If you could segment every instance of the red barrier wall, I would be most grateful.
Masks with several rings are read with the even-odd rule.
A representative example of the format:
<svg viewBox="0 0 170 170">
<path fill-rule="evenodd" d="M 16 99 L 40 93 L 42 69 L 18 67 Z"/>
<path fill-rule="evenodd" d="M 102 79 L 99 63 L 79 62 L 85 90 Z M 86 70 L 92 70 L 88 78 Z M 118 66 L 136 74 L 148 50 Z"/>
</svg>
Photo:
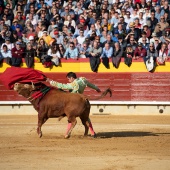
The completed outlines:
<svg viewBox="0 0 170 170">
<path fill-rule="evenodd" d="M 108 96 L 101 100 L 114 101 L 170 101 L 170 73 L 79 73 L 76 75 L 86 77 L 87 79 L 98 86 L 103 90 L 109 87 L 112 89 L 113 96 L 111 98 Z M 21 96 L 20 96 L 15 92 L 12 90 L 7 90 L 1 83 L 0 86 L 0 101 L 14 101 L 27 100 Z M 46 73 L 46 74 L 49 78 L 59 81 L 57 82 L 67 83 L 66 74 L 67 73 Z M 90 96 L 99 96 L 99 93 L 98 93 L 93 90 L 87 87 L 84 94 Z"/>
</svg>

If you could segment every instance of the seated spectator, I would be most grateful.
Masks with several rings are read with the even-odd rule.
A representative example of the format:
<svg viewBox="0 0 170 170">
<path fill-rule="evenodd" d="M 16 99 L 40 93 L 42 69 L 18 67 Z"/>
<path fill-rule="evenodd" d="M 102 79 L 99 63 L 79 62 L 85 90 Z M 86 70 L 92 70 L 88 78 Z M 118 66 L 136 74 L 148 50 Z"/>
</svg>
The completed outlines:
<svg viewBox="0 0 170 170">
<path fill-rule="evenodd" d="M 11 43 L 16 43 L 16 42 L 18 39 L 17 31 L 13 31 L 10 37 Z"/>
<path fill-rule="evenodd" d="M 134 54 L 133 59 L 137 60 L 137 59 L 146 57 L 147 56 L 147 52 L 145 48 L 143 48 L 142 43 L 138 43 L 138 45 L 134 52 Z"/>
<path fill-rule="evenodd" d="M 147 33 L 146 34 L 146 37 L 149 38 L 150 38 L 151 34 L 151 32 L 146 22 L 145 24 L 144 22 L 143 27 L 142 33 L 143 32 Z"/>
<path fill-rule="evenodd" d="M 30 36 L 28 39 L 31 46 L 35 51 L 37 48 L 37 42 L 35 41 L 35 37 L 34 36 Z"/>
<path fill-rule="evenodd" d="M 162 31 L 169 26 L 169 23 L 165 21 L 165 18 L 163 14 L 160 18 L 160 22 L 158 22 L 158 23 L 160 27 L 161 32 Z"/>
<path fill-rule="evenodd" d="M 156 65 L 156 60 L 158 56 L 158 53 L 156 49 L 155 48 L 154 44 L 152 42 L 149 46 L 149 49 L 147 51 L 147 55 L 148 56 L 144 57 L 144 61 L 147 69 L 150 73 L 151 72 L 155 69 Z"/>
<path fill-rule="evenodd" d="M 113 48 L 112 46 L 111 48 L 109 43 L 106 43 L 104 47 L 100 58 L 102 59 L 102 62 L 106 68 L 109 68 L 109 57 L 110 59 L 113 55 Z"/>
<path fill-rule="evenodd" d="M 61 57 L 62 58 L 63 58 L 66 50 L 64 48 L 62 44 L 59 44 L 59 49 Z"/>
<path fill-rule="evenodd" d="M 1 51 L 1 55 L 3 59 L 7 64 L 11 65 L 11 59 L 12 57 L 11 50 L 9 50 L 7 45 L 6 44 L 2 45 L 1 49 L 2 47 Z"/>
<path fill-rule="evenodd" d="M 115 68 L 118 68 L 121 60 L 121 57 L 123 57 L 123 50 L 120 46 L 120 45 L 117 41 L 114 46 L 114 50 L 112 59 L 112 63 Z"/>
<path fill-rule="evenodd" d="M 49 48 L 51 49 L 49 49 L 47 54 L 53 58 L 51 60 L 55 66 L 58 66 L 60 62 L 60 58 L 61 58 L 60 52 L 58 44 L 54 43 L 52 43 L 51 47 Z"/>
<path fill-rule="evenodd" d="M 129 39 L 128 38 L 130 35 L 131 34 L 133 33 L 135 37 L 134 37 L 136 41 L 138 40 L 141 35 L 141 30 L 139 28 L 135 28 L 135 24 L 136 23 L 132 22 L 129 24 L 129 28 L 130 28 L 127 33 L 127 37 L 126 35 L 125 39 Z"/>
<path fill-rule="evenodd" d="M 123 55 L 124 57 L 124 63 L 129 67 L 130 67 L 132 63 L 132 59 L 134 55 L 134 51 L 131 45 L 129 44 L 128 44 L 125 51 Z"/>
<path fill-rule="evenodd" d="M 84 42 L 82 45 L 81 49 L 80 47 L 80 53 L 79 51 L 80 55 L 79 57 L 82 58 L 88 58 L 89 56 L 90 47 L 89 47 L 88 43 Z"/>
<path fill-rule="evenodd" d="M 77 39 L 75 38 L 73 38 L 72 41 L 74 44 L 74 46 L 78 49 L 78 53 L 81 47 L 81 44 L 79 44 Z"/>
<path fill-rule="evenodd" d="M 6 15 L 2 15 L 4 16 L 2 17 L 5 23 L 5 25 L 11 26 L 11 20 L 7 19 L 7 16 Z"/>
<path fill-rule="evenodd" d="M 11 30 L 14 31 L 15 31 L 17 27 L 20 27 L 21 32 L 23 29 L 21 25 L 17 23 L 19 22 L 17 21 L 19 20 L 15 19 L 14 18 L 13 23 L 11 27 Z"/>
<path fill-rule="evenodd" d="M 79 56 L 78 51 L 78 50 L 75 46 L 73 42 L 70 42 L 69 47 L 70 48 L 67 48 L 65 53 L 64 56 L 65 59 L 78 59 Z"/>
<path fill-rule="evenodd" d="M 25 49 L 21 48 L 21 43 L 18 41 L 17 41 L 14 48 L 13 47 L 11 51 L 12 53 L 11 65 L 16 67 L 20 67 L 21 63 L 22 63 L 22 59 L 24 56 L 24 50 Z"/>
<path fill-rule="evenodd" d="M 34 63 L 34 57 L 36 56 L 36 52 L 32 45 L 30 44 L 32 43 L 27 43 L 24 57 L 25 59 L 26 66 L 29 68 L 33 67 Z"/>
<path fill-rule="evenodd" d="M 85 40 L 84 31 L 82 30 L 79 31 L 80 34 L 77 38 L 78 43 L 81 45 L 82 45 Z"/>
<path fill-rule="evenodd" d="M 29 18 L 27 18 L 25 23 L 30 22 L 33 26 L 35 28 L 38 22 L 37 18 L 35 17 L 34 16 L 31 12 L 28 17 Z"/>
<path fill-rule="evenodd" d="M 46 55 L 48 50 L 48 47 L 45 42 L 43 38 L 41 38 L 38 43 L 36 53 L 37 51 L 37 56 L 40 60 L 41 62 L 42 55 Z"/>
<path fill-rule="evenodd" d="M 48 26 L 48 30 L 47 31 L 49 35 L 53 30 L 55 26 L 56 28 L 56 20 L 57 19 L 53 18 L 50 20 L 50 25 Z"/>
<path fill-rule="evenodd" d="M 43 38 L 46 44 L 49 45 L 50 45 L 50 43 L 52 39 L 53 38 L 49 35 L 48 35 L 47 31 L 43 31 L 43 36 L 40 38 Z"/>
<path fill-rule="evenodd" d="M 68 48 L 69 48 L 69 42 L 68 38 L 64 38 L 63 41 L 63 46 L 65 50 Z"/>
<path fill-rule="evenodd" d="M 145 48 L 147 51 L 149 48 L 149 43 L 147 43 L 147 41 L 146 37 L 142 37 L 142 41 L 141 41 L 143 48 Z"/>
<path fill-rule="evenodd" d="M 23 29 L 25 25 L 25 21 L 26 17 L 24 16 L 22 11 L 20 10 L 18 11 L 17 12 L 17 13 L 15 17 L 15 19 L 19 20 L 18 21 L 18 24 L 22 26 Z"/>
<path fill-rule="evenodd" d="M 14 46 L 14 44 L 10 42 L 10 37 L 6 37 L 5 40 L 5 41 L 1 46 L 1 50 L 3 50 L 3 46 L 6 45 L 9 51 L 10 50 L 11 51 Z"/>
<path fill-rule="evenodd" d="M 156 34 L 158 38 L 159 36 L 159 39 L 162 35 L 162 32 L 160 24 L 158 23 L 155 27 L 154 31 Z"/>
<path fill-rule="evenodd" d="M 100 31 L 97 29 L 96 29 L 94 24 L 91 24 L 90 29 L 88 32 L 86 37 L 88 37 L 88 38 L 92 36 L 93 36 L 94 32 L 97 36 L 100 36 Z"/>
<path fill-rule="evenodd" d="M 22 32 L 18 24 L 16 27 L 16 31 L 19 38 L 20 37 L 22 36 Z"/>
<path fill-rule="evenodd" d="M 63 38 L 64 40 L 63 35 L 60 35 L 60 33 L 58 29 L 57 28 L 54 32 L 54 37 L 52 38 L 55 38 L 57 44 L 63 44 Z"/>
<path fill-rule="evenodd" d="M 162 43 L 161 48 L 159 51 L 157 59 L 157 64 L 160 65 L 164 65 L 167 60 L 169 59 L 168 55 L 168 51 L 167 44 L 166 43 Z"/>
<path fill-rule="evenodd" d="M 57 14 L 53 17 L 56 19 L 56 26 L 60 32 L 61 30 L 62 32 L 62 28 L 64 24 L 63 25 L 63 20 L 61 18 L 59 14 Z"/>
<path fill-rule="evenodd" d="M 73 34 L 75 31 L 76 26 L 75 22 L 71 17 L 69 14 L 67 17 L 66 15 L 66 20 L 64 21 L 64 25 L 66 25 L 68 29 L 70 29 Z"/>
<path fill-rule="evenodd" d="M 26 44 L 30 41 L 29 40 L 27 37 L 27 32 L 24 30 L 22 33 L 22 39 L 25 44 Z"/>
<path fill-rule="evenodd" d="M 37 34 L 32 24 L 30 23 L 29 22 L 27 26 L 26 27 L 27 35 L 28 39 L 30 36 L 37 37 Z"/>
<path fill-rule="evenodd" d="M 118 42 L 119 31 L 117 30 L 115 30 L 114 33 L 113 37 L 112 38 L 112 39 L 114 43 L 117 42 Z"/>
<path fill-rule="evenodd" d="M 98 71 L 98 67 L 100 63 L 100 57 L 102 53 L 102 47 L 100 47 L 98 42 L 96 41 L 94 41 L 92 47 L 91 47 L 89 52 L 90 56 L 89 54 L 90 60 L 90 65 L 93 72 L 97 72 Z"/>
</svg>

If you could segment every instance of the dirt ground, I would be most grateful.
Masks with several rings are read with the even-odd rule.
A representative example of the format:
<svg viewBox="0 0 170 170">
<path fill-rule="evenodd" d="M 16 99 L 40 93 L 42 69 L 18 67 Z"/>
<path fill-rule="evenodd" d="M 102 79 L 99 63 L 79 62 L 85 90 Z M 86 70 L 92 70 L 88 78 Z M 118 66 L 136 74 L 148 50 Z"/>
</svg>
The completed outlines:
<svg viewBox="0 0 170 170">
<path fill-rule="evenodd" d="M 91 116 L 94 128 L 97 134 L 97 138 L 83 137 L 84 129 L 79 119 L 77 124 L 73 131 L 70 139 L 64 139 L 64 135 L 67 123 L 67 119 L 65 118 L 59 122 L 57 119 L 49 119 L 42 128 L 43 134 L 43 138 L 38 138 L 38 135 L 36 134 L 37 116 L 4 116 L 0 115 L 0 170 L 13 170 L 17 169 L 26 170 L 170 170 L 170 116 L 161 115 L 155 116 L 115 116 L 103 115 Z"/>
</svg>

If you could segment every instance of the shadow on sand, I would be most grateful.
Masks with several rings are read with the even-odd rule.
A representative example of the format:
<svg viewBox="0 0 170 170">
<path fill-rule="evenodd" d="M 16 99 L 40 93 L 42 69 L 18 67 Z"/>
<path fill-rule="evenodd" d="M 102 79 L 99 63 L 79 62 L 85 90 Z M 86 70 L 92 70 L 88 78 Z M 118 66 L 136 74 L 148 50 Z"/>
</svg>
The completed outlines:
<svg viewBox="0 0 170 170">
<path fill-rule="evenodd" d="M 101 132 L 97 133 L 97 138 L 106 138 L 121 137 L 137 137 L 152 136 L 158 136 L 160 135 L 150 132 L 142 132 L 134 131 L 136 132 L 132 131 L 122 131 L 120 132 Z"/>
</svg>

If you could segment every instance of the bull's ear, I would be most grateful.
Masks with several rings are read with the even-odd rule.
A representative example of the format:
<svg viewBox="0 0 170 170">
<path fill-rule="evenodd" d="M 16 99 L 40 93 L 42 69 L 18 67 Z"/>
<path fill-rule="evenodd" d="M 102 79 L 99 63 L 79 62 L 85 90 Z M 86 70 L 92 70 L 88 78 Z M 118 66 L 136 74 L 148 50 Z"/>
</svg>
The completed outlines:
<svg viewBox="0 0 170 170">
<path fill-rule="evenodd" d="M 26 88 L 30 88 L 30 85 L 28 84 L 24 84 L 25 89 Z"/>
</svg>

